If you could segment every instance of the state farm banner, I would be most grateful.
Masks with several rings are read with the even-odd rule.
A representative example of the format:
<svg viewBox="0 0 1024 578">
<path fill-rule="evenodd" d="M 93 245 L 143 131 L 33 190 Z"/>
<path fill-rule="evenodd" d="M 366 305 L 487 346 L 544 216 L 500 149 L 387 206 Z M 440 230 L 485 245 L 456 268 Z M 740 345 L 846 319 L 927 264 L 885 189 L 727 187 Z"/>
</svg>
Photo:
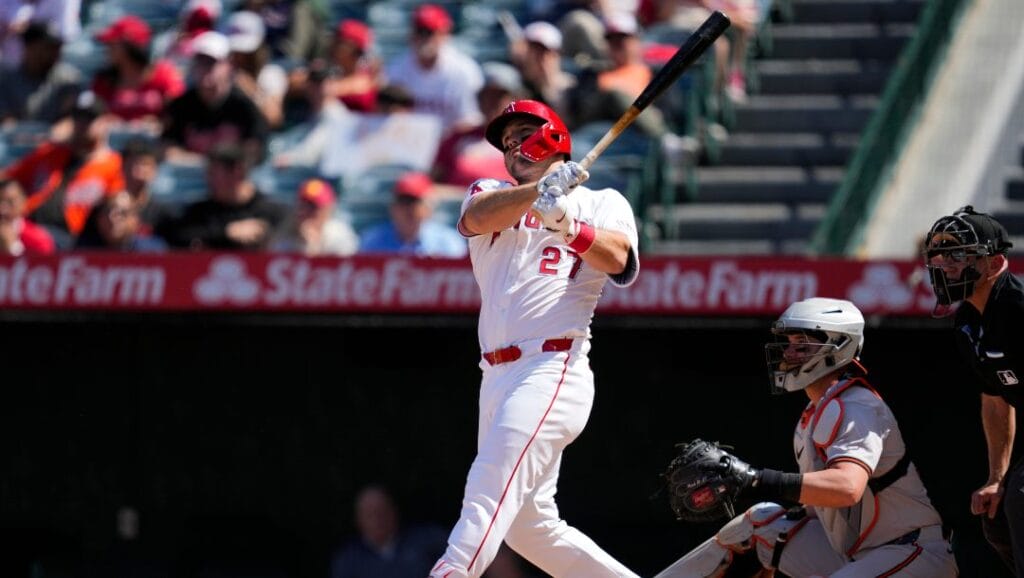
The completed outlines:
<svg viewBox="0 0 1024 578">
<path fill-rule="evenodd" d="M 80 252 L 46 257 L 0 258 L 0 309 L 164 311 L 227 311 L 472 314 L 478 312 L 480 298 L 469 261 L 390 256 L 312 259 L 294 255 L 222 253 L 121 254 Z M 919 261 L 863 261 L 791 258 L 645 257 L 637 283 L 625 289 L 608 285 L 598 308 L 603 314 L 644 315 L 776 315 L 793 301 L 813 296 L 825 296 L 851 299 L 867 314 L 918 316 L 930 314 L 935 299 Z M 1024 260 L 1010 263 L 1014 272 L 1024 271 Z"/>
</svg>

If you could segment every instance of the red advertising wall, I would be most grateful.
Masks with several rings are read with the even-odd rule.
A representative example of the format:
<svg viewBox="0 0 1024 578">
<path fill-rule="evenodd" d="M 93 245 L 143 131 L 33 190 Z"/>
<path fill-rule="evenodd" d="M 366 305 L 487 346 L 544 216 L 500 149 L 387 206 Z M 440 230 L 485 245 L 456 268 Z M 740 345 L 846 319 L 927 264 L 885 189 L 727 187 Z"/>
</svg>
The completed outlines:
<svg viewBox="0 0 1024 578">
<path fill-rule="evenodd" d="M 419 313 L 459 314 L 477 312 L 480 298 L 469 261 L 429 259 L 391 256 L 312 259 L 290 255 L 219 253 L 157 255 L 94 253 L 69 253 L 48 257 L 0 258 L 0 309 L 179 311 L 298 311 Z M 625 289 L 608 285 L 598 309 L 605 315 L 774 315 L 793 301 L 813 296 L 827 296 L 851 299 L 867 314 L 921 316 L 929 314 L 935 301 L 920 261 L 864 261 L 827 259 L 730 257 L 645 257 L 637 283 Z M 1013 271 L 1024 272 L 1024 259 L 1010 263 Z"/>
</svg>

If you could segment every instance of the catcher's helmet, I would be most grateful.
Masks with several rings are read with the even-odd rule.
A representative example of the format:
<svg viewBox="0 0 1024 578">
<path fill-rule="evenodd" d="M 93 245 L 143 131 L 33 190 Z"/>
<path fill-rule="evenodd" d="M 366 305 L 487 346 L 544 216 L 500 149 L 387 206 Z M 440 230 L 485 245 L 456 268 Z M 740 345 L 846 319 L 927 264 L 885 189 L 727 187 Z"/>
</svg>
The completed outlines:
<svg viewBox="0 0 1024 578">
<path fill-rule="evenodd" d="M 771 331 L 777 338 L 775 342 L 767 343 L 765 347 L 773 394 L 802 390 L 822 377 L 854 361 L 859 357 L 863 344 L 864 317 L 858 308 L 850 301 L 828 298 L 811 298 L 791 304 L 773 325 Z M 789 335 L 803 335 L 809 339 L 805 342 L 790 342 Z"/>
<path fill-rule="evenodd" d="M 567 161 L 571 152 L 571 139 L 568 129 L 555 111 L 543 103 L 533 100 L 519 100 L 512 102 L 496 117 L 488 124 L 485 134 L 487 141 L 498 149 L 503 151 L 502 134 L 508 123 L 517 118 L 532 118 L 543 122 L 536 132 L 524 141 L 520 147 L 521 154 L 530 161 L 537 162 L 559 153 L 564 154 Z"/>
<path fill-rule="evenodd" d="M 947 306 L 970 297 L 973 293 L 975 284 L 982 276 L 975 266 L 977 257 L 1005 254 L 1012 246 L 1005 228 L 990 215 L 976 212 L 970 204 L 957 210 L 954 214 L 942 217 L 935 222 L 926 236 L 924 250 L 925 262 L 937 300 L 936 308 Z M 959 275 L 953 276 L 947 274 L 947 268 L 958 270 Z"/>
</svg>

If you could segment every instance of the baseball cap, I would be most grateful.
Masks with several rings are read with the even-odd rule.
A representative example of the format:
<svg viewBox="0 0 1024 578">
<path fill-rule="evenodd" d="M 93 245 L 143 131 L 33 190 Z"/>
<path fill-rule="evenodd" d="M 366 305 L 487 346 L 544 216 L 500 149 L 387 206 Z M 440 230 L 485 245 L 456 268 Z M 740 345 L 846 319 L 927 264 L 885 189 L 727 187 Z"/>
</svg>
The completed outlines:
<svg viewBox="0 0 1024 578">
<path fill-rule="evenodd" d="M 193 41 L 192 48 L 194 56 L 203 55 L 216 60 L 224 60 L 229 54 L 231 49 L 229 41 L 227 37 L 220 33 L 215 31 L 207 31 L 198 35 Z"/>
<path fill-rule="evenodd" d="M 546 21 L 538 21 L 528 24 L 523 30 L 524 37 L 527 41 L 539 44 L 552 51 L 560 51 L 562 44 L 562 35 L 558 28 Z"/>
<path fill-rule="evenodd" d="M 396 197 L 404 197 L 418 199 L 424 199 L 429 196 L 433 188 L 433 182 L 427 174 L 420 172 L 409 172 L 401 176 L 394 186 L 394 193 Z"/>
<path fill-rule="evenodd" d="M 490 61 L 482 64 L 481 68 L 483 72 L 484 80 L 484 87 L 495 87 L 511 94 L 519 94 L 523 92 L 523 87 L 521 75 L 515 67 L 507 63 L 495 61 Z"/>
<path fill-rule="evenodd" d="M 240 11 L 234 13 L 229 17 L 225 31 L 229 42 L 231 52 L 248 53 L 256 51 L 263 43 L 266 31 L 265 24 L 259 15 L 250 11 Z"/>
<path fill-rule="evenodd" d="M 967 205 L 957 211 L 955 214 L 971 225 L 978 239 L 979 244 L 989 245 L 994 253 L 1006 253 L 1013 245 L 1005 228 L 992 215 L 978 212 L 971 205 Z"/>
<path fill-rule="evenodd" d="M 126 15 L 115 21 L 105 29 L 96 35 L 96 40 L 103 43 L 123 42 L 141 48 L 148 47 L 151 37 L 151 29 L 147 23 L 139 17 L 131 15 Z"/>
<path fill-rule="evenodd" d="M 451 18 L 446 10 L 440 6 L 435 4 L 423 4 L 416 9 L 413 18 L 413 23 L 416 28 L 428 30 L 434 32 L 447 32 L 451 30 L 453 23 Z"/>
<path fill-rule="evenodd" d="M 338 39 L 348 41 L 355 45 L 359 50 L 365 52 L 373 42 L 373 33 L 370 27 L 360 21 L 353 19 L 345 19 L 340 22 L 336 30 L 336 35 Z"/>
<path fill-rule="evenodd" d="M 301 200 L 307 201 L 318 207 L 324 207 L 334 203 L 336 198 L 336 195 L 331 185 L 322 179 L 313 178 L 305 181 L 301 184 L 298 190 L 298 195 Z"/>
<path fill-rule="evenodd" d="M 622 35 L 637 35 L 639 31 L 639 26 L 635 16 L 629 13 L 621 12 L 618 12 L 608 15 L 605 20 L 605 36 Z"/>
<path fill-rule="evenodd" d="M 186 4 L 182 11 L 183 19 L 183 29 L 187 32 L 197 32 L 203 30 L 209 30 L 213 29 L 215 23 L 220 16 L 222 11 L 222 6 L 219 0 L 189 0 Z"/>
</svg>

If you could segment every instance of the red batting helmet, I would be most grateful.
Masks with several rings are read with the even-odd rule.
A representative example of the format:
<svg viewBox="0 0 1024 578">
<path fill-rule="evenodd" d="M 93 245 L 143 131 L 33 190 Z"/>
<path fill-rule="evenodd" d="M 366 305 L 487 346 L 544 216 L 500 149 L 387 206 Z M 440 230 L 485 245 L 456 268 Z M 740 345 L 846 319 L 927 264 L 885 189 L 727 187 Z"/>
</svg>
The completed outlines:
<svg viewBox="0 0 1024 578">
<path fill-rule="evenodd" d="M 502 144 L 502 134 L 509 121 L 524 117 L 543 121 L 542 126 L 521 144 L 520 151 L 523 156 L 534 163 L 543 160 L 554 154 L 561 153 L 568 157 L 571 153 L 571 137 L 564 123 L 552 109 L 539 101 L 531 100 L 519 100 L 511 103 L 495 118 L 488 125 L 485 134 L 487 141 L 500 150 L 504 151 Z"/>
</svg>

